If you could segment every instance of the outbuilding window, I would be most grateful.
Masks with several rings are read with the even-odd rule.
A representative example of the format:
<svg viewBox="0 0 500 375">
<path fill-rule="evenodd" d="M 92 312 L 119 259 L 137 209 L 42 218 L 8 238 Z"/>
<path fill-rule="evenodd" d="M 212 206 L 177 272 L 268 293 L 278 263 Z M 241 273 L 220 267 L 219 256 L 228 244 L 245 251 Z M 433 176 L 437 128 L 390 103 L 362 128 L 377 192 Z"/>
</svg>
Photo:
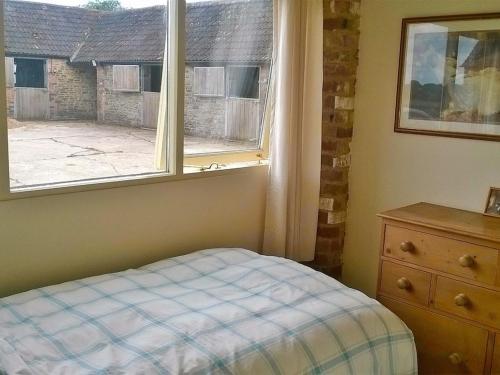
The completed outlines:
<svg viewBox="0 0 500 375">
<path fill-rule="evenodd" d="M 259 99 L 259 81 L 260 71 L 259 67 L 237 66 L 231 66 L 227 68 L 228 94 L 229 97 L 236 98 Z"/>
<path fill-rule="evenodd" d="M 161 91 L 162 74 L 163 66 L 161 65 L 143 65 L 143 90 L 147 92 L 153 92 L 160 93 Z"/>
<path fill-rule="evenodd" d="M 193 89 L 195 95 L 204 96 L 225 96 L 224 84 L 225 85 L 224 71 L 224 67 L 194 67 L 194 78 Z"/>
<path fill-rule="evenodd" d="M 15 84 L 16 87 L 41 88 L 47 88 L 46 71 L 46 59 L 41 59 L 14 58 Z"/>
<path fill-rule="evenodd" d="M 140 79 L 139 72 L 140 70 L 139 65 L 113 65 L 113 90 L 117 91 L 140 92 Z"/>
</svg>

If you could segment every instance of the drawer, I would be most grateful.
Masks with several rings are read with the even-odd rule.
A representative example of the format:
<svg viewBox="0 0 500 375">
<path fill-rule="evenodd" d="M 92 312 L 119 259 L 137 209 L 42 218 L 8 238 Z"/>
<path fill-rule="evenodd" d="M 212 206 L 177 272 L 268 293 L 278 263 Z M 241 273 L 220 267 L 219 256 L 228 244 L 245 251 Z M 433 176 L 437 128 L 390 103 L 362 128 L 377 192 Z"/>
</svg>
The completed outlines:
<svg viewBox="0 0 500 375">
<path fill-rule="evenodd" d="M 438 276 L 433 304 L 435 308 L 462 317 L 483 323 L 496 328 L 500 330 L 500 292 L 464 283 L 444 277 Z"/>
<path fill-rule="evenodd" d="M 426 310 L 387 298 L 381 297 L 380 301 L 403 320 L 413 332 L 417 349 L 419 373 L 424 374 L 483 374 L 488 336 L 488 331 Z"/>
<path fill-rule="evenodd" d="M 493 354 L 492 366 L 491 370 L 491 374 L 500 374 L 500 333 L 495 334 L 495 344 Z"/>
<path fill-rule="evenodd" d="M 494 285 L 496 278 L 498 263 L 498 250 L 492 248 L 417 231 L 390 225 L 386 225 L 384 247 L 384 255 L 437 270 Z"/>
<path fill-rule="evenodd" d="M 387 295 L 405 299 L 406 300 L 428 306 L 431 278 L 431 274 L 427 272 L 414 269 L 386 261 L 385 260 L 382 264 L 380 287 L 380 292 Z"/>
</svg>

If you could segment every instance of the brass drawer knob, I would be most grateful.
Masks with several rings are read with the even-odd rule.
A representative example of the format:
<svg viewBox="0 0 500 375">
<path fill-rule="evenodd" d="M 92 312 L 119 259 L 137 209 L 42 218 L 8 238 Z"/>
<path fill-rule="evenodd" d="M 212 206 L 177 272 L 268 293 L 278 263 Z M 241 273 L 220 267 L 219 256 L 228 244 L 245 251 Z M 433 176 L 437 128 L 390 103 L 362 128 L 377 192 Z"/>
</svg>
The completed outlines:
<svg viewBox="0 0 500 375">
<path fill-rule="evenodd" d="M 461 294 L 456 295 L 454 299 L 455 305 L 460 306 L 465 306 L 469 304 L 470 303 L 469 298 L 463 293 L 459 293 Z"/>
<path fill-rule="evenodd" d="M 412 252 L 415 248 L 412 242 L 410 241 L 405 241 L 400 244 L 400 250 L 404 252 Z"/>
<path fill-rule="evenodd" d="M 411 286 L 411 282 L 407 279 L 408 278 L 402 277 L 397 280 L 397 285 L 399 289 L 401 289 L 408 290 Z"/>
<path fill-rule="evenodd" d="M 462 357 L 457 353 L 456 352 L 451 354 L 450 353 L 449 358 L 448 356 L 450 362 L 454 365 L 458 365 L 462 363 L 463 361 Z"/>
<path fill-rule="evenodd" d="M 459 258 L 459 262 L 462 267 L 472 267 L 475 263 L 474 257 L 468 254 L 465 254 Z"/>
</svg>

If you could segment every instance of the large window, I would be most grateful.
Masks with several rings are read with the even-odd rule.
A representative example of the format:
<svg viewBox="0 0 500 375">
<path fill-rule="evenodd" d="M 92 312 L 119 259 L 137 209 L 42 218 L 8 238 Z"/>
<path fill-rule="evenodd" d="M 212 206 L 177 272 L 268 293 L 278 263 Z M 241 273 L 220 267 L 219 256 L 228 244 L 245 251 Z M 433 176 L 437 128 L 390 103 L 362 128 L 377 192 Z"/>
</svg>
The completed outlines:
<svg viewBox="0 0 500 375">
<path fill-rule="evenodd" d="M 259 99 L 259 67 L 237 67 L 233 66 L 228 68 L 228 86 L 229 96 L 234 98 L 251 99 Z"/>
<path fill-rule="evenodd" d="M 7 150 L 9 155 L 0 153 L 0 198 L 59 188 L 73 191 L 85 186 L 96 188 L 105 184 L 116 186 L 167 179 L 174 175 L 260 163 L 267 156 L 266 105 L 272 54 L 273 18 L 272 0 L 228 1 L 150 0 L 146 6 L 141 2 L 127 2 L 127 7 L 106 11 L 87 9 L 77 0 L 68 0 L 65 7 L 55 6 L 56 0 L 43 2 L 4 2 L 2 18 L 4 25 L 4 65 L 6 94 L 2 126 L 8 125 L 0 133 L 0 149 Z"/>
<path fill-rule="evenodd" d="M 14 61 L 15 87 L 41 88 L 46 88 L 46 59 L 40 59 L 15 58 Z"/>
</svg>

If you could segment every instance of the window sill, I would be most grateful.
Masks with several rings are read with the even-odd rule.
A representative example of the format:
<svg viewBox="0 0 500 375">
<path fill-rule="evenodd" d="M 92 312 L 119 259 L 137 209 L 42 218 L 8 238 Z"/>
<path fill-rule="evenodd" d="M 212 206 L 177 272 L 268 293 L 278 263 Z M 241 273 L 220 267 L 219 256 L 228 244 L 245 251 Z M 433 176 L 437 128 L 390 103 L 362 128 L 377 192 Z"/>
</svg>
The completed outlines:
<svg viewBox="0 0 500 375">
<path fill-rule="evenodd" d="M 267 168 L 268 164 L 267 160 L 244 162 L 231 163 L 226 165 L 219 165 L 219 168 L 207 169 L 202 170 L 202 167 L 188 166 L 184 167 L 184 173 L 176 175 L 172 175 L 165 173 L 161 173 L 136 176 L 126 176 L 95 180 L 90 185 L 88 181 L 82 181 L 27 187 L 16 188 L 6 194 L 0 194 L 0 201 L 4 201 L 30 198 L 54 195 L 58 195 L 101 190 L 153 184 L 196 179 L 201 178 L 240 174 L 249 168 L 254 169 L 263 167 Z"/>
</svg>

